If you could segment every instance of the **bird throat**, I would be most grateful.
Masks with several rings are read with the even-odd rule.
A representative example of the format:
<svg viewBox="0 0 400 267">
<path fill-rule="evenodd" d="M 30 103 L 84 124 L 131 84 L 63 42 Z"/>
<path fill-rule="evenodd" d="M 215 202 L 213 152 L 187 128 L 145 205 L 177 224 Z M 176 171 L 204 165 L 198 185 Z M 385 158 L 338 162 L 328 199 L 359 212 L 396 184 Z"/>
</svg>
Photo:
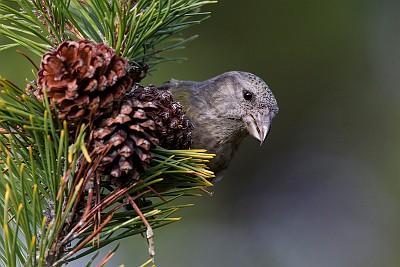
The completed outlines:
<svg viewBox="0 0 400 267">
<path fill-rule="evenodd" d="M 193 140 L 195 140 L 192 147 L 195 148 L 206 148 L 211 153 L 215 153 L 216 156 L 209 164 L 210 169 L 216 173 L 220 172 L 228 167 L 234 154 L 243 140 L 248 134 L 245 126 L 242 121 L 229 119 L 215 118 L 214 121 L 198 124 L 204 126 L 200 128 L 195 126 L 195 129 L 193 133 Z"/>
</svg>

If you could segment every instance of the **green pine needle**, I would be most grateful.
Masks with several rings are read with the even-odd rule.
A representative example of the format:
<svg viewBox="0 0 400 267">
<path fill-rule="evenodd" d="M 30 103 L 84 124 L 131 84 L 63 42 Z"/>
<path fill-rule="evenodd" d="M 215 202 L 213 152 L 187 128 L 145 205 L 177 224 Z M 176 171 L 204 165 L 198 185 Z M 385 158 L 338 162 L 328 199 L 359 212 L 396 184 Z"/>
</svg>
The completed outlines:
<svg viewBox="0 0 400 267">
<path fill-rule="evenodd" d="M 66 122 L 60 122 L 52 116 L 54 112 L 50 106 L 45 95 L 43 104 L 34 97 L 29 97 L 29 92 L 19 88 L 4 78 L 0 78 L 0 84 L 3 88 L 0 92 L 0 160 L 0 205 L 4 211 L 0 216 L 4 235 L 0 235 L 0 265 L 9 266 L 44 266 L 49 261 L 49 254 L 56 244 L 62 248 L 61 258 L 55 259 L 57 264 L 65 263 L 89 254 L 117 240 L 142 233 L 147 230 L 142 221 L 142 217 L 134 211 L 127 212 L 123 205 L 115 210 L 115 204 L 126 202 L 124 194 L 116 195 L 119 191 L 111 188 L 107 192 L 106 185 L 102 191 L 103 207 L 100 211 L 101 218 L 108 217 L 108 223 L 95 235 L 98 224 L 90 219 L 97 214 L 95 210 L 88 211 L 90 216 L 83 220 L 84 225 L 67 226 L 76 210 L 77 203 L 81 201 L 84 184 L 91 177 L 83 177 L 74 183 L 74 178 L 80 168 L 76 169 L 78 160 L 86 160 L 87 164 L 93 164 L 85 144 L 87 128 L 83 125 L 77 138 L 73 143 L 68 138 L 68 128 Z M 169 204 L 176 199 L 185 196 L 199 196 L 197 192 L 204 187 L 212 185 L 208 180 L 214 177 L 212 172 L 204 168 L 205 164 L 214 156 L 202 150 L 167 150 L 159 147 L 153 150 L 154 159 L 149 170 L 141 175 L 141 180 L 133 184 L 126 193 L 140 203 L 151 200 L 150 204 L 142 205 L 141 211 L 149 224 L 153 229 L 164 226 L 180 219 L 172 215 L 180 209 L 191 205 L 174 206 Z M 99 247 L 91 247 L 94 238 L 98 241 Z M 76 240 L 78 245 L 72 247 L 66 246 Z M 58 236 L 67 230 L 66 237 Z"/>
<path fill-rule="evenodd" d="M 195 36 L 187 38 L 173 38 L 184 30 L 194 25 L 198 24 L 209 16 L 209 12 L 200 12 L 201 8 L 208 4 L 216 3 L 216 1 L 188 0 L 150 0 L 128 1 L 112 0 L 108 1 L 100 0 L 51 0 L 23 0 L 19 1 L 9 0 L 0 6 L 0 33 L 11 39 L 11 43 L 0 47 L 0 51 L 9 48 L 19 45 L 24 47 L 41 57 L 47 51 L 67 40 L 88 39 L 98 43 L 103 42 L 115 49 L 116 53 L 126 58 L 130 61 L 141 62 L 147 62 L 151 65 L 178 59 L 160 56 L 165 52 L 184 48 L 184 44 L 193 40 Z"/>
<path fill-rule="evenodd" d="M 210 180 L 215 176 L 205 165 L 215 156 L 203 150 L 167 150 L 159 147 L 152 151 L 154 156 L 149 170 L 141 174 L 140 179 L 124 188 L 116 188 L 106 181 L 101 181 L 98 189 L 93 181 L 96 158 L 92 158 L 88 140 L 90 136 L 89 127 L 82 125 L 75 139 L 69 136 L 68 123 L 58 119 L 57 110 L 48 100 L 45 89 L 42 102 L 25 89 L 21 89 L 7 79 L 0 77 L 0 208 L 0 222 L 3 232 L 0 236 L 0 266 L 59 266 L 95 252 L 109 244 L 124 238 L 139 234 L 181 220 L 174 215 L 178 210 L 192 205 L 171 205 L 174 200 L 186 196 L 199 196 L 205 192 L 204 187 L 212 186 Z M 181 49 L 197 36 L 187 38 L 177 37 L 181 32 L 208 17 L 208 12 L 200 12 L 201 7 L 216 1 L 188 0 L 141 0 L 137 1 L 103 0 L 8 0 L 0 3 L 0 33 L 9 39 L 11 43 L 0 46 L 0 51 L 21 45 L 40 57 L 63 41 L 87 38 L 98 43 L 103 42 L 114 48 L 117 54 L 127 58 L 132 64 L 143 61 L 153 65 L 181 58 L 164 57 L 165 52 Z M 102 261 L 106 262 L 116 251 L 112 250 Z M 147 262 L 142 266 L 148 266 L 151 262 Z"/>
</svg>

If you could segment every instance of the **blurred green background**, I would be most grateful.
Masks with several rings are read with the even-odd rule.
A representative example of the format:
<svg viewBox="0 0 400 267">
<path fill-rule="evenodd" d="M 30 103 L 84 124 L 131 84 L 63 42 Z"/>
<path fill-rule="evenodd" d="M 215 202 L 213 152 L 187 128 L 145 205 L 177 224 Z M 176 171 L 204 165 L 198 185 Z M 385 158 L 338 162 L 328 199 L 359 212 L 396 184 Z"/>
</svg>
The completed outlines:
<svg viewBox="0 0 400 267">
<path fill-rule="evenodd" d="M 400 266 L 400 186 L 399 181 L 400 129 L 399 125 L 400 73 L 400 2 L 396 0 L 371 1 L 367 0 L 268 0 L 262 1 L 222 0 L 218 3 L 207 8 L 213 13 L 211 18 L 187 31 L 184 35 L 200 34 L 200 38 L 189 44 L 187 48 L 178 53 L 190 60 L 180 63 L 170 63 L 158 66 L 159 70 L 144 80 L 143 84 L 159 84 L 171 78 L 201 81 L 230 70 L 249 71 L 261 77 L 269 84 L 279 102 L 280 110 L 267 141 L 262 147 L 249 137 L 240 149 L 224 179 L 211 188 L 214 196 L 186 200 L 197 205 L 181 211 L 182 221 L 156 230 L 156 263 L 157 267 L 250 266 L 293 267 L 351 267 Z M 147 259 L 147 247 L 144 238 L 137 237 L 124 240 L 117 254 L 107 266 L 116 266 L 123 263 L 127 266 L 138 266 Z M 30 77 L 30 67 L 22 57 L 9 51 L 2 53 L 0 74 L 23 84 L 26 77 Z M 83 266 L 83 260 L 67 266 Z"/>
</svg>

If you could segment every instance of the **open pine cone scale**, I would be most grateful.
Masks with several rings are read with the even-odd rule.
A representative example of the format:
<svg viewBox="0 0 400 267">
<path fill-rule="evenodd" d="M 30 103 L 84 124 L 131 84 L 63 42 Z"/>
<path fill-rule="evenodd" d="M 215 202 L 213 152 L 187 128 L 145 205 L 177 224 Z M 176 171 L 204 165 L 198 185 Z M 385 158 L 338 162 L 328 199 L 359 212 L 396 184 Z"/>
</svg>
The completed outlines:
<svg viewBox="0 0 400 267">
<path fill-rule="evenodd" d="M 151 150 L 158 145 L 167 149 L 188 149 L 191 144 L 191 133 L 194 127 L 186 117 L 182 107 L 178 102 L 174 102 L 171 94 L 166 91 L 159 91 L 155 86 L 143 87 L 130 77 L 135 77 L 139 80 L 143 78 L 147 72 L 149 66 L 141 62 L 133 67 L 129 66 L 127 59 L 117 56 L 113 49 L 104 44 L 96 44 L 87 40 L 63 42 L 56 50 L 43 55 L 37 81 L 38 90 L 34 92 L 41 100 L 45 90 L 50 103 L 55 103 L 58 119 L 67 120 L 71 136 L 75 136 L 76 129 L 82 123 L 91 125 L 90 144 L 94 157 L 101 157 L 100 162 L 96 170 L 97 174 L 105 178 L 111 176 L 113 185 L 119 185 L 127 183 L 138 178 L 140 173 L 147 171 L 153 157 Z"/>
<path fill-rule="evenodd" d="M 94 119 L 111 112 L 120 102 L 127 91 L 131 88 L 132 80 L 127 73 L 128 64 L 125 58 L 116 56 L 114 51 L 109 47 L 104 44 L 96 44 L 87 40 L 71 41 L 62 43 L 57 49 L 44 55 L 41 62 L 41 69 L 38 73 L 38 81 L 39 93 L 43 96 L 43 90 L 46 90 L 47 96 L 51 101 L 57 104 L 59 118 L 69 120 L 69 123 L 72 127 L 77 125 L 82 118 L 88 118 L 92 109 L 97 108 Z"/>
</svg>

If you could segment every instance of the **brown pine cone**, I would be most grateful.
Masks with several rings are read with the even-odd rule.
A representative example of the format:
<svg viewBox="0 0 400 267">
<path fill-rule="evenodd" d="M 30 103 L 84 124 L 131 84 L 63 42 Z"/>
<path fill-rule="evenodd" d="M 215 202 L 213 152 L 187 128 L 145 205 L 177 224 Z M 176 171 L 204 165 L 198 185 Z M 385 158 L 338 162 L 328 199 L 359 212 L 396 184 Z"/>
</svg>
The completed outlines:
<svg viewBox="0 0 400 267">
<path fill-rule="evenodd" d="M 182 109 L 182 105 L 178 102 L 174 102 L 171 93 L 167 91 L 160 91 L 154 86 L 150 86 L 146 88 L 139 86 L 133 91 L 129 93 L 130 97 L 136 98 L 141 101 L 151 101 L 158 107 L 151 109 L 146 109 L 147 115 L 150 118 L 156 123 L 156 135 L 159 140 L 161 147 L 168 149 L 185 149 L 190 148 L 192 141 L 192 130 L 195 128 L 185 115 L 185 113 Z"/>
<path fill-rule="evenodd" d="M 153 86 L 144 88 L 138 84 L 135 89 L 126 95 L 118 111 L 113 113 L 112 117 L 102 119 L 98 127 L 93 132 L 94 148 L 97 155 L 103 157 L 97 169 L 103 179 L 111 175 L 111 183 L 118 186 L 139 178 L 139 174 L 147 170 L 153 155 L 150 150 L 158 145 L 171 149 L 188 148 L 191 143 L 191 133 L 193 126 L 185 116 L 180 103 L 174 102 L 169 92 L 160 92 Z"/>
<path fill-rule="evenodd" d="M 94 120 L 104 114 L 111 113 L 114 107 L 118 106 L 123 97 L 130 88 L 132 84 L 132 80 L 127 74 L 126 70 L 128 66 L 126 58 L 118 57 L 112 49 L 103 43 L 96 44 L 88 40 L 81 40 L 79 41 L 67 41 L 60 44 L 57 50 L 45 54 L 41 61 L 41 68 L 38 73 L 38 82 L 39 95 L 43 95 L 45 90 L 50 101 L 55 103 L 59 113 L 58 115 L 60 119 L 67 120 L 72 129 L 77 126 L 81 122 L 87 122 L 92 114 Z"/>
</svg>

